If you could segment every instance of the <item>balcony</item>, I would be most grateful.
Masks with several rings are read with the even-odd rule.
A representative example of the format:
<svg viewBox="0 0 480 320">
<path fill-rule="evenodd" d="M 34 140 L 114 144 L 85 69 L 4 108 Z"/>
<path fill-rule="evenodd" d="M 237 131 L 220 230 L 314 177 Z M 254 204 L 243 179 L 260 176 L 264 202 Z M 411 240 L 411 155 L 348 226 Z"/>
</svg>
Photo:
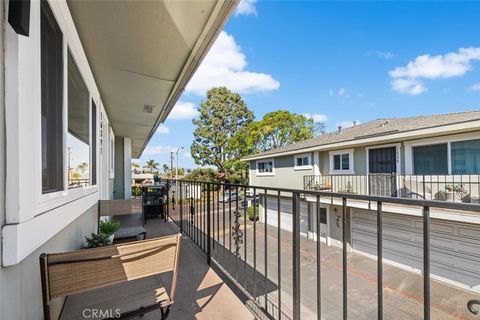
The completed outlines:
<svg viewBox="0 0 480 320">
<path fill-rule="evenodd" d="M 424 175 L 396 174 L 345 175 L 305 175 L 303 181 L 305 190 L 313 190 L 345 193 L 363 195 L 417 199 L 453 202 L 473 203 L 478 204 L 480 201 L 480 175 Z"/>
<path fill-rule="evenodd" d="M 254 312 L 270 319 L 467 319 L 473 318 L 480 301 L 480 292 L 476 289 L 470 290 L 439 278 L 438 233 L 429 214 L 431 210 L 441 209 L 478 214 L 480 206 L 466 203 L 417 199 L 406 199 L 333 192 L 329 190 L 296 190 L 271 187 L 170 180 L 165 182 L 170 190 L 166 207 L 168 218 L 204 253 L 207 263 L 230 280 L 229 284 Z M 382 210 L 392 204 L 416 207 L 420 213 L 420 238 L 411 239 L 405 246 L 411 246 L 415 251 L 420 271 L 414 272 L 389 262 L 384 256 L 390 244 L 387 225 L 382 222 L 389 214 Z M 309 201 L 314 207 L 308 219 L 312 222 L 312 231 L 321 230 L 321 199 L 334 199 L 340 206 L 341 245 L 335 247 L 300 234 L 303 217 L 301 202 Z M 349 209 L 347 205 L 354 201 L 372 202 L 370 214 L 376 220 L 375 243 L 372 255 L 360 254 L 352 250 L 348 224 Z M 285 200 L 291 204 L 293 225 L 287 229 L 281 210 L 281 201 Z M 480 262 L 472 257 L 472 266 L 480 267 Z"/>
</svg>

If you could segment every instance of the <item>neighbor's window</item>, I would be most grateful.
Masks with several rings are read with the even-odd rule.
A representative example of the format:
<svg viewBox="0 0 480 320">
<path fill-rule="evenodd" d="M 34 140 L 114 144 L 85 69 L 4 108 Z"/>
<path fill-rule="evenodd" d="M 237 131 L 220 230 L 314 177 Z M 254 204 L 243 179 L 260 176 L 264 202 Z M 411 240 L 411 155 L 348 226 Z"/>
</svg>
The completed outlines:
<svg viewBox="0 0 480 320">
<path fill-rule="evenodd" d="M 477 140 L 459 141 L 451 143 L 451 156 L 452 174 L 480 174 L 480 139 Z"/>
<path fill-rule="evenodd" d="M 310 156 L 308 155 L 301 155 L 299 156 L 295 156 L 295 167 L 303 167 L 310 166 Z"/>
<path fill-rule="evenodd" d="M 346 154 L 337 154 L 333 155 L 333 170 L 336 171 L 349 171 L 350 169 L 350 154 L 348 153 L 344 153 Z"/>
<path fill-rule="evenodd" d="M 69 188 L 73 188 L 90 185 L 90 154 L 89 139 L 90 135 L 89 126 L 89 92 L 77 67 L 73 58 L 69 51 L 68 58 L 68 138 L 67 142 L 68 180 L 68 184 Z"/>
<path fill-rule="evenodd" d="M 257 162 L 257 167 L 258 173 L 273 173 L 273 161 L 271 160 L 267 161 L 261 161 Z"/>
<path fill-rule="evenodd" d="M 63 161 L 63 94 L 63 37 L 60 29 L 46 1 L 42 1 L 41 4 L 41 130 L 42 152 L 42 193 L 47 193 L 64 190 Z"/>
<path fill-rule="evenodd" d="M 445 175 L 448 174 L 448 147 L 447 143 L 446 143 L 432 145 L 420 146 L 413 147 L 413 156 L 414 174 L 422 175 L 437 174 Z"/>
</svg>

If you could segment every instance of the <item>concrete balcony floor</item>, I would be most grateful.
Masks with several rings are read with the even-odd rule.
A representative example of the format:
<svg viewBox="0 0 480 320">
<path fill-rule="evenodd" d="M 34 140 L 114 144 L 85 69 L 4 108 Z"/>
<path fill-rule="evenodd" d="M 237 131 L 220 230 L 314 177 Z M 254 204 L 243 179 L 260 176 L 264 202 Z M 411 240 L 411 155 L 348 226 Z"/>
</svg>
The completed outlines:
<svg viewBox="0 0 480 320">
<path fill-rule="evenodd" d="M 205 255 L 188 237 L 184 237 L 182 242 L 180 262 L 180 269 L 177 282 L 177 291 L 174 304 L 168 319 L 177 320 L 206 319 L 211 320 L 227 320 L 229 319 L 242 320 L 256 319 L 248 310 L 243 303 L 223 281 L 215 271 L 207 265 Z M 161 219 L 149 219 L 146 226 L 148 238 L 168 235 L 178 233 L 171 222 L 165 222 Z M 148 320 L 153 319 L 157 320 L 161 318 L 159 310 L 145 315 L 142 319 Z M 166 276 L 162 276 L 162 280 L 167 287 L 170 288 L 170 277 Z"/>
</svg>

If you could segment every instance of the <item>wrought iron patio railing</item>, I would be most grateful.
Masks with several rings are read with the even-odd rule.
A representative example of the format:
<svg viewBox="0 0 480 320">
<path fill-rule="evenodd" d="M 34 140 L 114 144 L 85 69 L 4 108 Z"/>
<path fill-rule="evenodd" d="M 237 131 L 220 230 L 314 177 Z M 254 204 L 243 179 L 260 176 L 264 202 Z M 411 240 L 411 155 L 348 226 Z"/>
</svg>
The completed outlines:
<svg viewBox="0 0 480 320">
<path fill-rule="evenodd" d="M 390 197 L 334 192 L 323 190 L 300 190 L 259 186 L 179 180 L 163 180 L 169 190 L 166 205 L 167 216 L 205 253 L 209 265 L 214 265 L 224 272 L 250 301 L 270 319 L 290 319 L 359 318 L 359 312 L 369 312 L 367 318 L 395 318 L 398 305 L 384 309 L 384 287 L 383 230 L 384 204 L 417 207 L 421 213 L 421 225 L 423 237 L 421 244 L 422 276 L 423 290 L 419 302 L 424 306 L 414 318 L 431 319 L 431 254 L 430 215 L 431 209 L 447 209 L 480 212 L 480 205 L 475 204 Z M 358 305 L 358 299 L 364 292 L 351 287 L 352 274 L 349 270 L 349 242 L 347 212 L 351 202 L 367 202 L 372 213 L 376 218 L 376 276 L 374 280 L 376 284 L 372 297 L 377 297 L 365 305 Z M 321 252 L 327 248 L 318 240 L 310 249 L 306 247 L 305 238 L 301 236 L 302 219 L 301 212 L 301 203 L 308 201 L 315 208 L 309 215 L 308 219 L 313 231 L 320 235 L 322 202 L 325 198 L 339 200 L 341 211 L 341 253 L 338 264 L 325 262 Z M 341 288 L 337 303 L 325 303 L 334 294 L 331 287 L 324 288 L 322 276 L 329 269 L 338 270 L 338 284 Z M 286 226 L 282 211 L 286 200 L 291 209 L 291 226 Z M 476 313 L 477 300 L 470 300 L 461 307 L 467 312 Z"/>
</svg>

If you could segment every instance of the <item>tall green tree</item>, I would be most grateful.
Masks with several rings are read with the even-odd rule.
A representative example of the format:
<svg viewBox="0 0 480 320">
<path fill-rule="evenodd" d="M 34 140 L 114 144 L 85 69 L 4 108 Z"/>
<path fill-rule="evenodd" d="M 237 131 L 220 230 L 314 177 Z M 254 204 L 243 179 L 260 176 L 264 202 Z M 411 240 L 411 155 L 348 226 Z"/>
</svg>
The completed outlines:
<svg viewBox="0 0 480 320">
<path fill-rule="evenodd" d="M 153 174 L 154 170 L 158 169 L 159 163 L 152 159 L 147 161 L 145 167 L 149 169 L 151 174 L 152 172 Z"/>
<path fill-rule="evenodd" d="M 313 119 L 307 117 L 303 115 L 292 113 L 286 110 L 279 110 L 265 114 L 261 120 L 252 122 L 237 132 L 237 134 L 230 140 L 230 148 L 236 148 L 241 155 L 244 156 L 255 153 L 262 152 L 277 148 L 283 147 L 289 144 L 312 138 L 318 130 L 323 130 L 325 124 L 321 123 L 314 123 Z"/>
<path fill-rule="evenodd" d="M 213 166 L 217 168 L 222 181 L 230 181 L 231 170 L 234 170 L 233 164 L 237 162 L 241 155 L 237 148 L 231 148 L 229 144 L 231 138 L 236 135 L 238 131 L 253 121 L 254 116 L 242 99 L 239 94 L 231 91 L 224 87 L 211 88 L 207 93 L 207 99 L 201 102 L 199 109 L 200 116 L 192 121 L 196 127 L 194 133 L 194 141 L 191 146 L 191 153 L 194 160 L 197 165 L 206 166 Z"/>
</svg>

